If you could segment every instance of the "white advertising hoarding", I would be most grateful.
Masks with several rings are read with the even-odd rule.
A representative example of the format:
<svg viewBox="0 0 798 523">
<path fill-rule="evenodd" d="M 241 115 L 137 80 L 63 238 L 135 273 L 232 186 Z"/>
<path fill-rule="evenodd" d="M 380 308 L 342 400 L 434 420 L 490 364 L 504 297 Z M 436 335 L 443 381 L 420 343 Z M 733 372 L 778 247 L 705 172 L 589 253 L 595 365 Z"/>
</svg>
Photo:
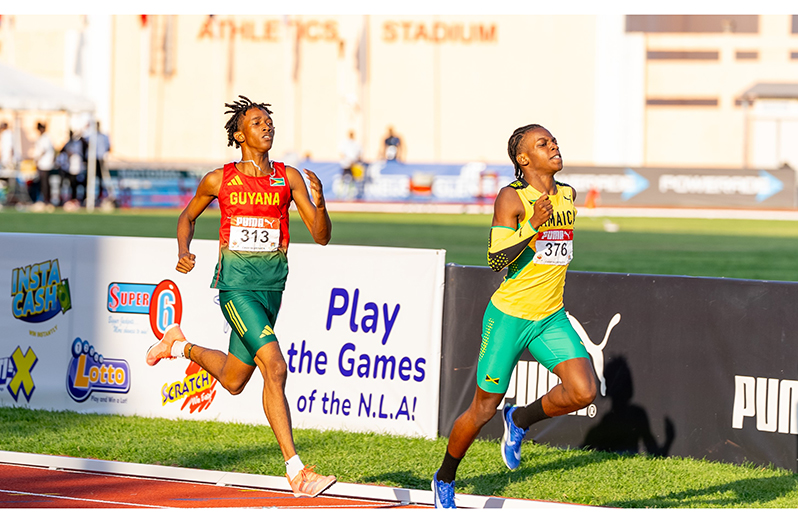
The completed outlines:
<svg viewBox="0 0 798 523">
<path fill-rule="evenodd" d="M 177 247 L 175 239 L 69 236 L 38 234 L 1 234 L 0 243 L 0 369 L 0 407 L 13 405 L 44 409 L 266 424 L 262 403 L 262 379 L 257 368 L 243 393 L 233 396 L 203 370 L 187 360 L 165 360 L 149 368 L 144 355 L 160 330 L 177 321 L 190 342 L 227 352 L 230 330 L 218 305 L 218 291 L 209 288 L 219 251 L 216 241 L 196 240 L 191 244 L 198 263 L 189 275 L 175 271 Z M 378 432 L 431 438 L 437 435 L 441 331 L 445 251 L 435 250 L 294 244 L 289 249 L 290 272 L 275 330 L 289 369 L 286 391 L 294 427 Z"/>
</svg>

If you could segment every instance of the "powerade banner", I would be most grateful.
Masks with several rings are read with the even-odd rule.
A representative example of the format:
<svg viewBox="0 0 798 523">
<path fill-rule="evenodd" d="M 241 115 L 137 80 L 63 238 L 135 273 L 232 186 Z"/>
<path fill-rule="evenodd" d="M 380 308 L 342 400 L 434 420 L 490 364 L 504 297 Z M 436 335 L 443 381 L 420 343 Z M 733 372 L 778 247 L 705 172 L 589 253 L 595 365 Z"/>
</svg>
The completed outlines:
<svg viewBox="0 0 798 523">
<path fill-rule="evenodd" d="M 165 360 L 150 368 L 145 361 L 146 352 L 172 323 L 179 323 L 190 342 L 227 352 L 231 331 L 219 307 L 219 292 L 209 287 L 218 257 L 218 242 L 205 240 L 191 242 L 198 264 L 189 275 L 176 272 L 175 239 L 69 236 L 34 234 L 0 234 L 0 275 L 0 308 L 6 312 L 0 316 L 0 406 L 23 405 L 33 408 L 267 424 L 262 405 L 263 381 L 257 368 L 243 393 L 233 397 L 206 371 L 187 359 Z M 429 250 L 292 244 L 288 252 L 290 271 L 275 329 L 289 372 L 286 393 L 295 427 L 371 431 L 433 438 L 437 433 L 441 324 L 445 251 Z M 68 278 L 68 299 L 59 299 L 59 289 Z M 28 321 L 31 315 L 49 314 L 37 322 Z M 30 315 L 15 314 L 29 303 Z"/>
<path fill-rule="evenodd" d="M 584 205 L 589 192 L 593 191 L 592 199 L 600 206 L 631 206 L 769 208 L 798 208 L 795 171 L 788 167 L 776 169 L 747 169 L 604 167 L 570 165 L 566 163 L 564 169 L 556 176 L 558 180 L 574 187 L 579 195 L 579 204 Z M 498 190 L 515 180 L 511 163 L 493 164 L 474 162 L 459 164 L 413 164 L 394 161 L 380 161 L 364 166 L 362 176 L 344 178 L 337 162 L 307 162 L 292 163 L 298 170 L 307 169 L 315 171 L 324 185 L 326 200 L 336 202 L 362 201 L 367 202 L 420 203 L 492 204 Z M 191 198 L 204 171 L 144 169 L 120 169 L 110 171 L 122 205 L 132 207 L 183 207 Z"/>
<path fill-rule="evenodd" d="M 594 403 L 577 413 L 540 422 L 532 427 L 526 438 L 554 445 L 663 456 L 683 456 L 739 463 L 771 464 L 794 471 L 798 469 L 798 333 L 794 318 L 795 304 L 798 300 L 798 283 L 703 278 L 568 272 L 564 301 L 570 320 L 590 354 L 599 390 Z M 449 265 L 447 271 L 442 358 L 440 428 L 442 435 L 448 435 L 456 418 L 468 407 L 475 389 L 475 374 L 481 336 L 481 315 L 503 275 L 486 268 Z M 537 363 L 526 350 L 513 375 L 504 401 L 513 404 L 529 404 L 559 383 L 559 378 Z M 504 434 L 499 414 L 479 433 L 482 438 L 499 438 Z"/>
<path fill-rule="evenodd" d="M 787 166 L 777 169 L 712 169 L 690 168 L 630 168 L 566 166 L 556 177 L 558 181 L 569 184 L 578 191 L 580 204 L 585 204 L 588 193 L 592 190 L 597 191 L 598 199 L 597 204 L 601 206 L 636 206 L 756 208 L 794 208 L 798 206 L 796 188 L 796 172 Z"/>
</svg>

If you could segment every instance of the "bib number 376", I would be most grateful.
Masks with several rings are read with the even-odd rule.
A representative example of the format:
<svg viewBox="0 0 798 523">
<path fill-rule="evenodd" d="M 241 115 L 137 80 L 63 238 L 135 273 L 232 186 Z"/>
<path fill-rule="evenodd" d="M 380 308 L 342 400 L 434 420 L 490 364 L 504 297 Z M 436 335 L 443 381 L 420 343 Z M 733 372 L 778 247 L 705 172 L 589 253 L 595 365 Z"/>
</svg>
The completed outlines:
<svg viewBox="0 0 798 523">
<path fill-rule="evenodd" d="M 242 216 L 234 216 L 231 220 L 229 246 L 230 249 L 235 251 L 258 252 L 271 252 L 278 249 L 280 242 L 280 226 L 278 218 Z"/>
<path fill-rule="evenodd" d="M 553 229 L 551 230 L 540 231 L 538 238 L 535 243 L 535 252 L 534 263 L 549 265 L 567 265 L 573 258 L 573 230 L 565 230 Z"/>
</svg>

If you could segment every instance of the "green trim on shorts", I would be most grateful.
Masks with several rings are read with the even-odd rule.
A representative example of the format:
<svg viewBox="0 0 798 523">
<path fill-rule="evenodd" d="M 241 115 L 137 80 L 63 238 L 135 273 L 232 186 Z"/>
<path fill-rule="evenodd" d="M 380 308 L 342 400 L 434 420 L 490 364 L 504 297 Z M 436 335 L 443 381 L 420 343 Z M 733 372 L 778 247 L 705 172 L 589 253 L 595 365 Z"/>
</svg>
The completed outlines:
<svg viewBox="0 0 798 523">
<path fill-rule="evenodd" d="M 244 363 L 251 366 L 255 366 L 254 358 L 260 348 L 269 343 L 277 340 L 273 330 L 280 307 L 283 291 L 255 290 L 241 290 L 229 291 L 221 290 L 218 295 L 222 312 L 231 328 L 231 333 L 228 351 Z"/>
<path fill-rule="evenodd" d="M 551 371 L 561 362 L 576 358 L 589 358 L 586 348 L 571 324 L 563 308 L 543 319 L 536 321 L 522 319 L 503 313 L 490 302 L 487 307 L 483 319 L 483 332 L 477 371 L 477 385 L 486 392 L 503 394 L 507 391 L 512 374 L 524 349 L 528 349 L 536 361 Z"/>
</svg>

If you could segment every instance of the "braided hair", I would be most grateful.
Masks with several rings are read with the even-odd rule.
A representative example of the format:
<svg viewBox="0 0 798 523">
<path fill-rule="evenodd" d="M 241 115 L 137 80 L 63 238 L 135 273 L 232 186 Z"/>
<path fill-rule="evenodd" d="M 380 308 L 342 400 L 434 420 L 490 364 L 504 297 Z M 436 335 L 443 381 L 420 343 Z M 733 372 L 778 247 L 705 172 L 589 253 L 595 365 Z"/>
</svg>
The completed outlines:
<svg viewBox="0 0 798 523">
<path fill-rule="evenodd" d="M 253 102 L 243 95 L 239 95 L 240 100 L 235 101 L 230 104 L 225 103 L 225 107 L 230 108 L 224 114 L 233 113 L 225 126 L 228 136 L 228 146 L 234 145 L 237 149 L 241 145 L 235 140 L 234 135 L 239 129 L 241 120 L 248 110 L 252 108 L 260 108 L 271 116 L 272 112 L 269 108 L 270 104 Z"/>
<path fill-rule="evenodd" d="M 534 129 L 542 128 L 542 125 L 536 124 L 530 124 L 516 129 L 512 134 L 508 142 L 508 154 L 514 166 L 515 170 L 514 174 L 517 179 L 523 179 L 523 174 L 519 165 L 516 159 L 518 147 L 522 139 L 527 132 Z"/>
</svg>

